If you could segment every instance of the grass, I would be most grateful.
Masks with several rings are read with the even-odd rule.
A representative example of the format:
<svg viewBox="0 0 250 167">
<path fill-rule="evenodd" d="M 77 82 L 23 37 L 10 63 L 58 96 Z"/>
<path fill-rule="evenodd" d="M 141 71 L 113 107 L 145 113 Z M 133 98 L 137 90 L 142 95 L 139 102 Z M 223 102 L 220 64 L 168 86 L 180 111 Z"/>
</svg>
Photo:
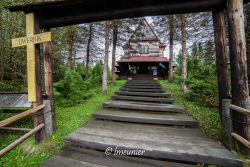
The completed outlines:
<svg viewBox="0 0 250 167">
<path fill-rule="evenodd" d="M 220 136 L 221 126 L 220 118 L 217 110 L 213 108 L 203 107 L 205 106 L 200 105 L 195 102 L 189 101 L 185 98 L 185 94 L 183 94 L 180 90 L 180 86 L 177 84 L 172 83 L 168 83 L 168 81 L 160 81 L 163 86 L 167 89 L 167 92 L 171 94 L 175 100 L 175 104 L 177 104 L 187 109 L 187 113 L 197 120 L 199 124 L 200 129 L 211 137 L 212 137 L 217 140 L 220 140 Z"/>
<path fill-rule="evenodd" d="M 93 113 L 102 107 L 102 103 L 108 100 L 112 94 L 120 88 L 120 86 L 124 84 L 124 81 L 118 81 L 116 86 L 110 86 L 108 91 L 103 93 L 99 93 L 97 96 L 90 98 L 83 103 L 73 107 L 61 108 L 60 107 L 56 108 L 57 130 L 51 137 L 47 139 L 40 143 L 35 142 L 34 137 L 31 137 L 23 143 L 8 153 L 0 159 L 0 167 L 34 167 L 38 166 L 52 155 L 54 154 L 64 146 L 64 137 L 76 129 L 80 127 L 92 119 L 91 117 L 92 113 Z M 22 133 L 1 133 L 0 138 L 0 150 L 7 146 L 9 144 L 22 135 Z M 32 128 L 31 116 L 26 118 L 15 123 L 10 126 L 17 127 L 23 127 Z M 11 114 L 6 114 L 0 113 L 0 121 L 11 116 Z M 96 88 L 101 92 L 101 87 Z"/>
</svg>

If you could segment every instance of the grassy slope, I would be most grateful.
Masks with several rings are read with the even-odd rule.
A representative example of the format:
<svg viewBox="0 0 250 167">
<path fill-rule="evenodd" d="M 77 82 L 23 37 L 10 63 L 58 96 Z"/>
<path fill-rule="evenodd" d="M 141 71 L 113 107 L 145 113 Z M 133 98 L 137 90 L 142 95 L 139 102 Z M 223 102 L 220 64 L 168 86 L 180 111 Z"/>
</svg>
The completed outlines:
<svg viewBox="0 0 250 167">
<path fill-rule="evenodd" d="M 176 84 L 171 84 L 166 81 L 161 81 L 161 84 L 166 88 L 168 93 L 172 94 L 173 98 L 175 99 L 175 103 L 186 108 L 188 112 L 189 116 L 190 115 L 197 120 L 198 120 L 201 130 L 206 133 L 210 136 L 218 140 L 219 138 L 220 140 L 220 128 L 221 130 L 220 124 L 220 120 L 219 115 L 217 110 L 201 106 L 196 103 L 189 101 L 185 99 L 185 95 L 180 91 L 180 86 Z"/>
<path fill-rule="evenodd" d="M 64 108 L 56 108 L 57 124 L 58 129 L 55 134 L 51 137 L 40 143 L 36 143 L 32 136 L 23 143 L 0 159 L 0 167 L 32 167 L 37 166 L 40 164 L 64 146 L 64 137 L 90 120 L 91 120 L 91 115 L 96 111 L 101 108 L 103 102 L 107 101 L 110 97 L 125 81 L 118 81 L 116 86 L 110 86 L 107 93 L 100 93 L 98 96 L 90 98 L 85 102 L 76 106 L 72 107 Z M 16 139 L 22 134 L 0 134 L 0 150 L 2 149 Z M 20 121 L 10 126 L 17 127 L 32 127 L 31 117 L 24 120 Z M 10 116 L 10 114 L 0 114 L 0 120 Z M 97 88 L 101 92 L 101 87 Z"/>
</svg>

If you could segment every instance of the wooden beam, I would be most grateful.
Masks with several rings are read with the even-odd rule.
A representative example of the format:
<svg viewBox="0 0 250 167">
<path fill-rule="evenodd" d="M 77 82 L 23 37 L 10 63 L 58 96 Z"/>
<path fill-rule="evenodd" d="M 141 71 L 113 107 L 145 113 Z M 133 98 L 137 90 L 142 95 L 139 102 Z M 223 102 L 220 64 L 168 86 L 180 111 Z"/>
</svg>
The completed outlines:
<svg viewBox="0 0 250 167">
<path fill-rule="evenodd" d="M 40 45 L 38 44 L 36 45 L 35 46 L 35 61 L 36 81 L 36 102 L 33 103 L 33 107 L 36 107 L 42 104 L 43 104 L 42 91 L 41 71 L 41 62 L 40 49 Z M 36 127 L 41 124 L 44 123 L 44 118 L 43 111 L 41 110 L 37 112 L 35 116 L 34 114 L 33 117 L 34 127 Z M 42 129 L 35 134 L 35 138 L 38 142 L 43 140 L 45 136 L 45 132 L 44 129 Z M 40 32 L 39 21 L 37 17 L 35 15 L 35 33 L 37 34 Z"/>
<path fill-rule="evenodd" d="M 220 116 L 222 119 L 221 115 L 222 109 L 222 100 L 225 99 L 230 99 L 229 88 L 228 74 L 227 67 L 227 50 L 226 33 L 226 29 L 224 12 L 222 11 L 214 11 L 213 14 L 213 22 L 215 39 L 216 57 L 217 73 L 218 83 L 219 103 L 219 110 Z"/>
<path fill-rule="evenodd" d="M 0 130 L 8 130 L 17 131 L 24 132 L 28 132 L 33 129 L 24 128 L 20 128 L 8 127 L 1 127 Z"/>
<path fill-rule="evenodd" d="M 232 136 L 244 145 L 249 149 L 250 149 L 250 142 L 245 139 L 239 135 L 235 133 L 231 133 Z"/>
<path fill-rule="evenodd" d="M 229 31 L 230 61 L 231 68 L 232 100 L 232 104 L 233 104 L 246 109 L 249 109 L 249 92 L 248 85 L 247 68 L 246 49 L 246 45 L 244 27 L 243 0 L 227 0 L 227 8 Z M 233 119 L 238 121 L 234 121 L 233 126 L 233 131 L 238 134 L 244 138 L 248 141 L 250 141 L 250 126 L 239 122 L 250 122 L 250 117 L 247 116 L 236 111 L 235 110 L 232 114 Z M 250 152 L 242 146 L 240 146 L 238 151 L 240 151 L 244 154 L 250 154 Z"/>
<path fill-rule="evenodd" d="M 0 151 L 0 157 L 4 156 L 5 154 L 17 146 L 29 137 L 36 133 L 40 131 L 44 128 L 44 124 L 41 124 L 39 125 L 26 134 L 21 137 L 15 141 L 11 144 L 4 148 L 4 149 Z"/>
<path fill-rule="evenodd" d="M 43 105 L 38 106 L 34 108 L 21 113 L 9 118 L 4 120 L 0 122 L 0 127 L 3 127 L 8 125 L 27 116 L 31 114 L 37 113 L 37 112 L 41 110 L 46 106 L 42 104 Z"/>
<path fill-rule="evenodd" d="M 57 130 L 56 129 L 56 124 L 55 107 L 54 101 L 53 84 L 53 76 L 52 59 L 52 46 L 51 42 L 45 42 L 43 45 L 44 52 L 44 56 L 45 76 L 45 90 L 47 97 L 48 100 L 50 100 L 51 108 L 52 117 L 53 125 L 53 131 Z M 47 31 L 49 31 L 49 29 L 44 30 Z"/>
<path fill-rule="evenodd" d="M 232 105 L 231 103 L 230 108 L 231 109 L 235 111 L 239 112 L 245 115 L 250 116 L 250 111 L 241 107 L 239 107 L 235 105 Z"/>
</svg>

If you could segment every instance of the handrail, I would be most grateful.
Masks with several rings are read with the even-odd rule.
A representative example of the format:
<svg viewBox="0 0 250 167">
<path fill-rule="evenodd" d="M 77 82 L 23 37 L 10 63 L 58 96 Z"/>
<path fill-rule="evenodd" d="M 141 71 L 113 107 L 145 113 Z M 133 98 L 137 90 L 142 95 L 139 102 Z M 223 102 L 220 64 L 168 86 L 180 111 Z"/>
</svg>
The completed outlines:
<svg viewBox="0 0 250 167">
<path fill-rule="evenodd" d="M 244 145 L 248 148 L 250 149 L 250 142 L 245 139 L 241 136 L 236 133 L 232 132 L 234 133 L 231 133 L 231 137 L 232 136 Z"/>
<path fill-rule="evenodd" d="M 231 109 L 235 111 L 239 112 L 246 115 L 250 116 L 250 111 L 244 108 L 231 104 L 230 105 L 230 109 Z"/>
<path fill-rule="evenodd" d="M 23 112 L 12 117 L 6 119 L 2 121 L 0 121 L 0 128 L 8 125 L 29 115 L 35 113 L 40 110 L 46 107 L 45 106 L 43 103 L 42 105 L 40 105 L 36 107 L 29 110 Z"/>
<path fill-rule="evenodd" d="M 16 140 L 12 143 L 6 147 L 2 150 L 0 152 L 0 157 L 1 157 L 14 148 L 20 144 L 26 139 L 35 133 L 39 131 L 43 128 L 44 128 L 45 125 L 43 124 L 41 124 L 39 125 L 24 135 L 18 139 Z"/>
</svg>

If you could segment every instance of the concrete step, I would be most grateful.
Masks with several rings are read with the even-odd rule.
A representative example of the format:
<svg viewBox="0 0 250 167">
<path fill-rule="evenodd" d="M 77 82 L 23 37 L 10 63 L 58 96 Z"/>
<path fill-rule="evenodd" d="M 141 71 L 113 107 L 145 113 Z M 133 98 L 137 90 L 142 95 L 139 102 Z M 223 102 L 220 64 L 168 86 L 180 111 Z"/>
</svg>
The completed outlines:
<svg viewBox="0 0 250 167">
<path fill-rule="evenodd" d="M 185 114 L 179 113 L 175 113 L 157 112 L 143 111 L 131 110 L 127 110 L 107 109 L 103 109 L 99 111 L 94 113 L 93 117 L 97 119 L 109 120 L 127 122 L 143 123 L 152 124 L 164 125 L 185 126 L 196 127 L 198 124 L 196 120 L 195 120 L 191 117 Z"/>
<path fill-rule="evenodd" d="M 115 93 L 115 94 L 120 95 L 135 96 L 150 97 L 171 97 L 171 95 L 167 93 L 158 93 L 142 92 L 136 92 L 122 91 L 118 91 L 116 92 Z"/>
<path fill-rule="evenodd" d="M 168 112 L 176 112 L 181 113 L 185 112 L 185 109 L 182 108 L 172 104 L 167 104 L 149 103 L 141 102 L 123 101 L 108 101 L 103 103 L 103 107 L 106 108 L 124 109 L 133 110 L 151 111 Z"/>
<path fill-rule="evenodd" d="M 114 100 L 119 100 L 132 101 L 136 101 L 149 102 L 164 103 L 173 103 L 174 101 L 173 99 L 165 98 L 149 97 L 128 96 L 122 96 L 118 95 L 120 96 L 112 96 L 111 98 Z"/>
</svg>

